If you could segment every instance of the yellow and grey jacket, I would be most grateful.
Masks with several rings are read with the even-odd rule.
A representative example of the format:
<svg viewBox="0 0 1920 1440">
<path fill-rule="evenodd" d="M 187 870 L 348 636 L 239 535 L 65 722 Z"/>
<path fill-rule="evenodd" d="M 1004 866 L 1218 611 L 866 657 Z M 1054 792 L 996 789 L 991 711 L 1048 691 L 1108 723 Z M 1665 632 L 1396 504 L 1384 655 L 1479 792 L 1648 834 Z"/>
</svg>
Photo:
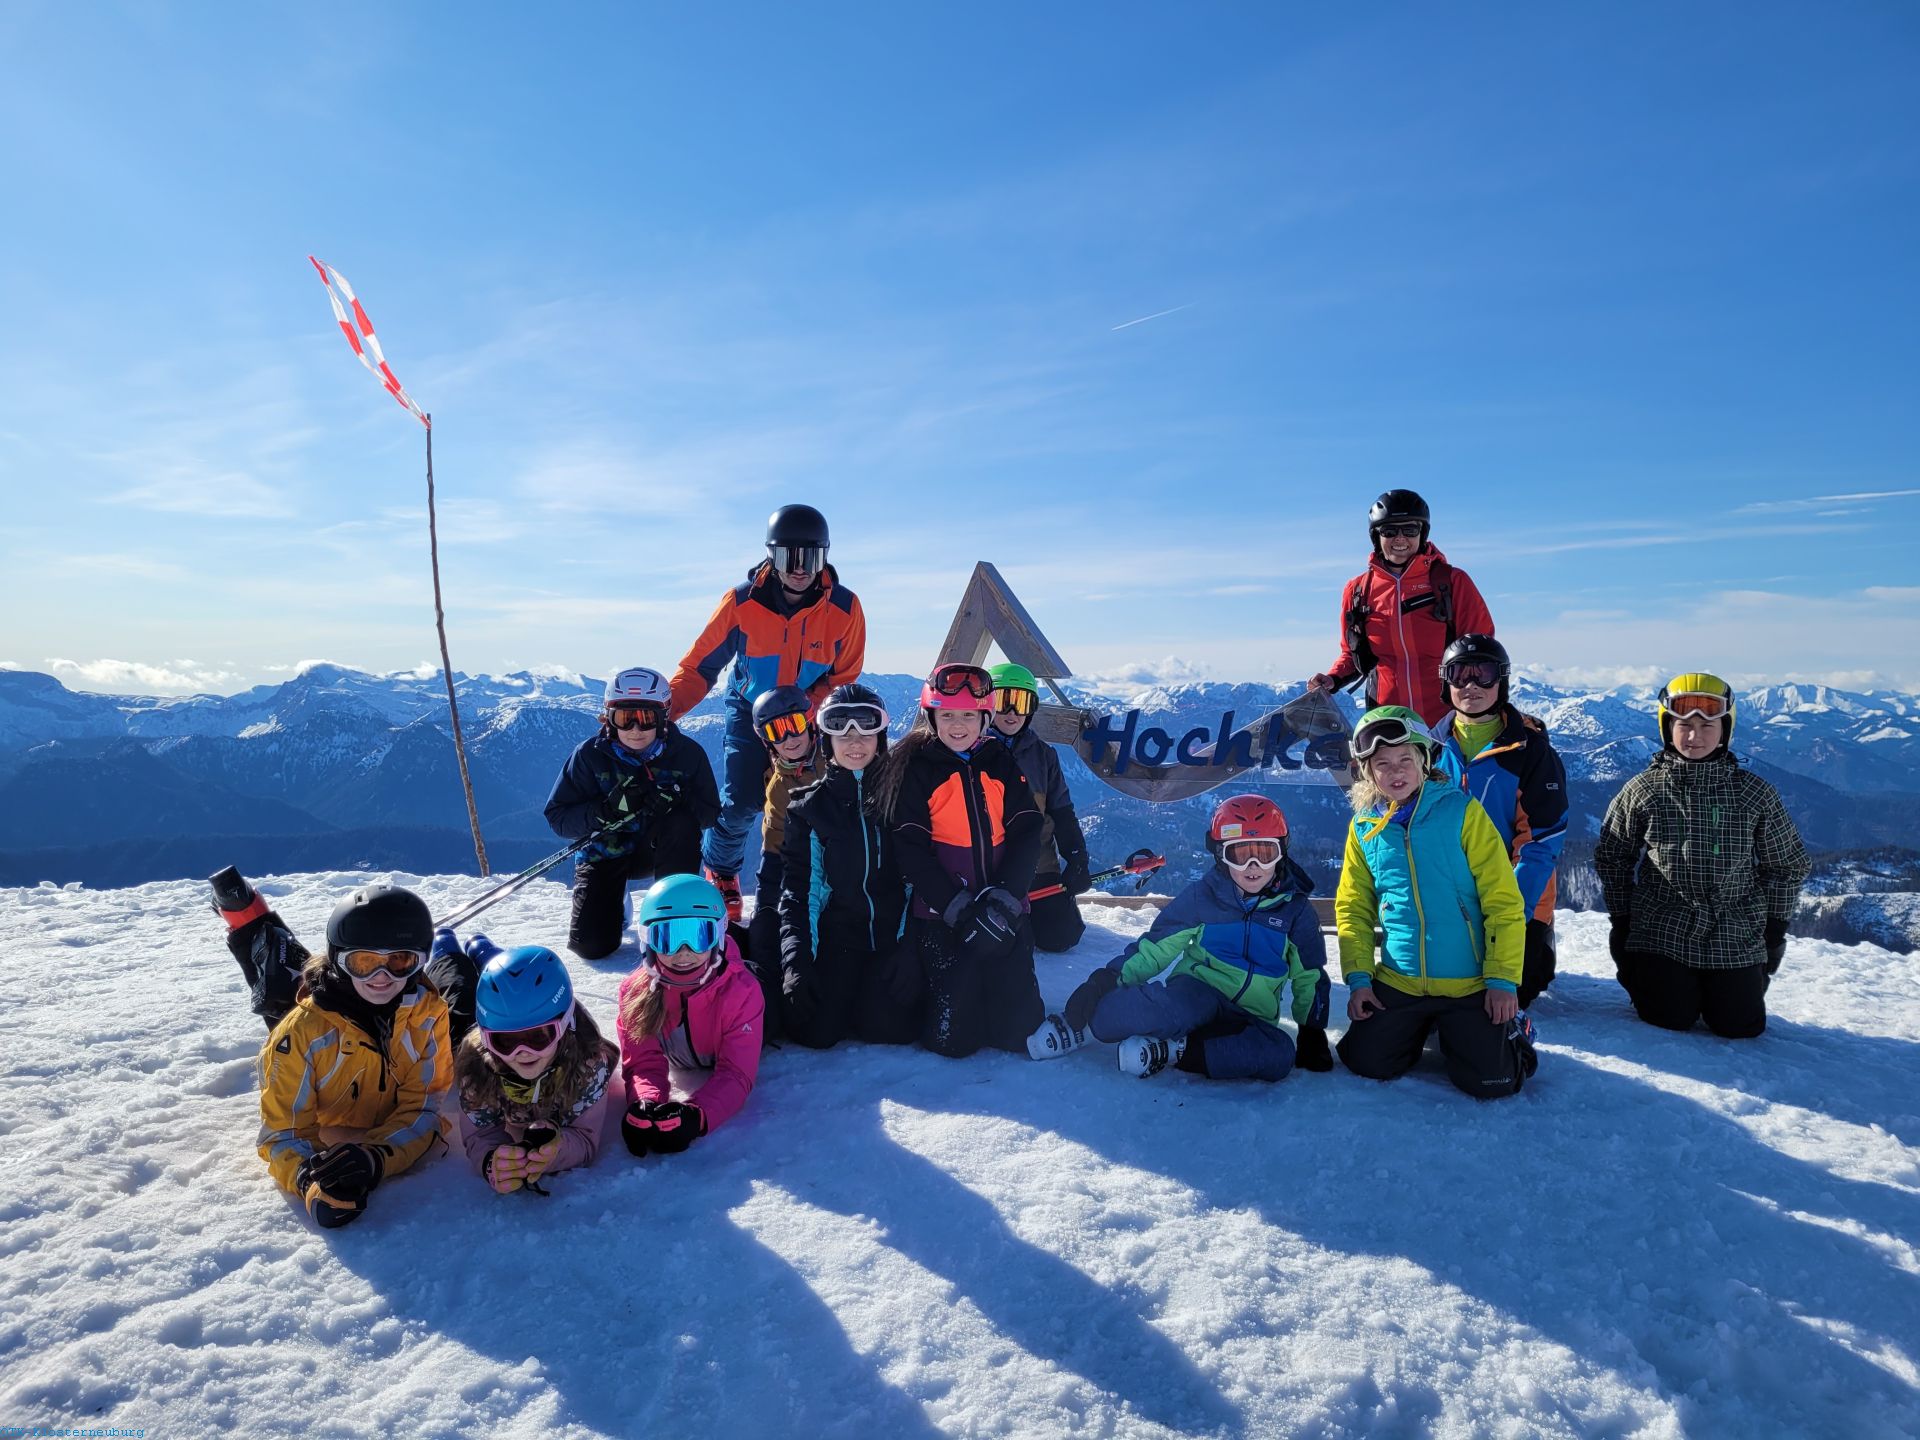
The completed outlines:
<svg viewBox="0 0 1920 1440">
<path fill-rule="evenodd" d="M 446 1003 L 423 979 L 387 1007 L 369 1007 L 342 981 L 310 994 L 304 987 L 299 1001 L 273 1029 L 259 1056 L 261 1124 L 257 1146 L 279 1187 L 295 1194 L 295 1172 L 306 1158 L 346 1133 L 381 1152 L 387 1179 L 424 1158 L 441 1135 L 443 1104 L 450 1090 L 453 1067 Z"/>
</svg>

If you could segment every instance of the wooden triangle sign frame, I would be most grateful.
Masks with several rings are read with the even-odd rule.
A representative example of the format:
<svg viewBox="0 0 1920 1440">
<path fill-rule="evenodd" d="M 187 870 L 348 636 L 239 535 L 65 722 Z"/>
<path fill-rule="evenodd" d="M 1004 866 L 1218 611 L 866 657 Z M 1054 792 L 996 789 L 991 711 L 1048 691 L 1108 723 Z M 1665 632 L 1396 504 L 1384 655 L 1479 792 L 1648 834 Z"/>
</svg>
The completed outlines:
<svg viewBox="0 0 1920 1440">
<path fill-rule="evenodd" d="M 1075 705 L 1056 683 L 1073 673 L 991 562 L 977 562 L 939 654 L 939 663 L 983 664 L 995 644 L 1010 661 L 1027 667 L 1054 695 L 1054 702 L 1042 702 L 1032 723 L 1037 736 L 1046 742 L 1072 747 L 1098 778 L 1116 790 L 1149 801 L 1175 801 L 1214 789 L 1246 770 L 1275 765 L 1284 781 L 1329 780 L 1350 785 L 1346 749 L 1347 719 L 1329 695 L 1310 691 L 1241 728 L 1233 727 L 1234 712 L 1224 714 L 1214 732 L 1194 731 L 1177 739 L 1154 727 L 1139 731 L 1140 711 L 1108 717 Z M 1150 753 L 1175 756 L 1175 763 L 1149 763 L 1138 756 Z M 1301 756 L 1291 753 L 1296 745 L 1305 745 Z"/>
</svg>

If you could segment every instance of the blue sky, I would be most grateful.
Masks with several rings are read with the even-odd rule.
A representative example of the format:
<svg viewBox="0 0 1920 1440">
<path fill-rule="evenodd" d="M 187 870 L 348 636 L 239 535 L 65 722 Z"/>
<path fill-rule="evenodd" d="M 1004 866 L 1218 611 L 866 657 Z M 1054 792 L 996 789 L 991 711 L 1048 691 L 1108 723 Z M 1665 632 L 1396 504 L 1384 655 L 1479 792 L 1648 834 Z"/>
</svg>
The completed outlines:
<svg viewBox="0 0 1920 1440">
<path fill-rule="evenodd" d="M 1290 680 L 1332 660 L 1339 583 L 1365 561 L 1365 507 L 1386 486 L 1419 488 L 1436 509 L 1435 541 L 1482 585 L 1516 660 L 1580 679 L 1627 679 L 1701 665 L 1738 676 L 1920 685 L 1920 125 L 1920 12 L 1908 5 L 1473 6 L 1087 5 L 133 6 L 15 3 L 0 10 L 0 258 L 11 321 L 0 334 L 0 555 L 8 581 L 0 659 L 100 690 L 240 689 L 314 657 L 391 670 L 435 655 L 424 533 L 422 431 L 350 358 L 305 255 L 315 252 L 353 280 L 404 383 L 432 412 L 452 655 L 463 670 L 673 664 L 721 591 L 755 560 L 767 511 L 794 498 L 828 511 L 841 573 L 867 604 L 874 669 L 924 669 L 975 559 L 995 561 L 1077 671 Z"/>
</svg>

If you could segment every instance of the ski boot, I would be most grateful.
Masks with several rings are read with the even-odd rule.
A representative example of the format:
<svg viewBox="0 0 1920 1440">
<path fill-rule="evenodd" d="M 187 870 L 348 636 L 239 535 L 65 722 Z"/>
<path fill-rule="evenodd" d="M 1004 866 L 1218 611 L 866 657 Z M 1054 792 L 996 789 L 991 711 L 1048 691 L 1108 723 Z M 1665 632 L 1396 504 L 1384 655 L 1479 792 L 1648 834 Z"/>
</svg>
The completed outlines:
<svg viewBox="0 0 1920 1440">
<path fill-rule="evenodd" d="M 1175 1064 L 1183 1057 L 1188 1044 L 1186 1036 L 1168 1040 L 1137 1034 L 1121 1042 L 1117 1049 L 1117 1064 L 1121 1072 L 1143 1078 L 1150 1077 Z"/>
<path fill-rule="evenodd" d="M 743 916 L 743 896 L 737 875 L 722 875 L 711 868 L 703 865 L 702 875 L 718 889 L 725 903 L 730 922 L 739 923 Z"/>
<path fill-rule="evenodd" d="M 1051 1013 L 1046 1016 L 1042 1024 L 1027 1041 L 1027 1051 L 1031 1059 L 1042 1060 L 1061 1057 L 1092 1042 L 1093 1038 L 1086 1028 L 1075 1029 L 1069 1025 L 1059 1013 Z"/>
<path fill-rule="evenodd" d="M 241 967 L 251 993 L 251 1007 L 270 1029 L 295 1005 L 301 971 L 310 955 L 262 896 L 233 867 L 229 865 L 210 878 L 214 910 L 228 927 L 227 947 Z"/>
</svg>

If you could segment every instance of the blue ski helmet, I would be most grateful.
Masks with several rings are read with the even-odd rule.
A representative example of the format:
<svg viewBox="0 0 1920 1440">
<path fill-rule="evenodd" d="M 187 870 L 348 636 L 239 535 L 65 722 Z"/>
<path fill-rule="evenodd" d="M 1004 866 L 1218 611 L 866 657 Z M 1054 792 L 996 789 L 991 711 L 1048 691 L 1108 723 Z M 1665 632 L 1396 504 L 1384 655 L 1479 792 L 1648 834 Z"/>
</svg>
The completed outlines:
<svg viewBox="0 0 1920 1440">
<path fill-rule="evenodd" d="M 643 927 L 659 921 L 683 918 L 701 918 L 716 921 L 724 928 L 728 919 L 726 903 L 717 887 L 703 876 L 696 874 L 677 874 L 658 879 L 642 896 L 639 909 L 639 923 Z"/>
<path fill-rule="evenodd" d="M 565 965 L 552 950 L 541 946 L 520 946 L 495 955 L 485 966 L 478 983 L 475 1006 L 477 1025 L 487 1031 L 510 1031 L 527 1029 L 564 1018 L 572 1009 L 575 994 Z"/>
</svg>

